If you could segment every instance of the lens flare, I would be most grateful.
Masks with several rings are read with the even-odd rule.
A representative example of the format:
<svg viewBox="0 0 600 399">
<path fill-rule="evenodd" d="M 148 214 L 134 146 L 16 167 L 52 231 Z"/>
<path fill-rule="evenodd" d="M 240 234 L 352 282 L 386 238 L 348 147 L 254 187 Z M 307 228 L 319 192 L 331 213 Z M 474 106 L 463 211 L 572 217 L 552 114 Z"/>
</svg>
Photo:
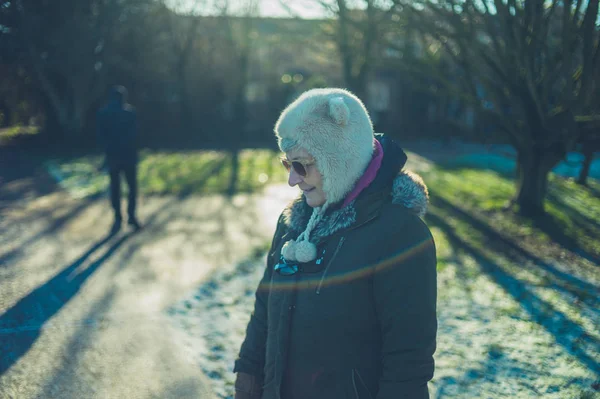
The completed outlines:
<svg viewBox="0 0 600 399">
<path fill-rule="evenodd" d="M 376 273 L 380 273 L 396 265 L 403 263 L 433 245 L 433 241 L 429 238 L 410 247 L 406 248 L 375 264 L 367 265 L 359 269 L 346 272 L 337 272 L 330 268 L 327 272 L 326 276 L 320 273 L 315 275 L 311 274 L 302 274 L 302 289 L 314 289 L 346 284 L 352 281 L 364 278 Z M 259 284 L 258 291 L 280 291 L 293 290 L 297 288 L 295 276 L 290 276 L 284 281 L 269 282 L 266 284 Z"/>
</svg>

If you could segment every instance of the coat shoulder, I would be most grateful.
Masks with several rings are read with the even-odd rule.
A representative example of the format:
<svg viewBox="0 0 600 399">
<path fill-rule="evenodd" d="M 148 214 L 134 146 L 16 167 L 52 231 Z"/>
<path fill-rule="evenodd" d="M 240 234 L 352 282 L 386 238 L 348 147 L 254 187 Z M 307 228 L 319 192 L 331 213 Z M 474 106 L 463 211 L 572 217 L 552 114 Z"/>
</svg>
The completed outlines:
<svg viewBox="0 0 600 399">
<path fill-rule="evenodd" d="M 405 206 L 405 205 L 392 202 L 388 202 L 382 206 L 379 217 L 376 219 L 374 227 L 378 230 L 379 236 L 383 238 L 383 241 L 409 241 L 416 240 L 433 239 L 429 228 L 420 215 L 412 209 Z M 399 246 L 402 243 L 398 242 Z"/>
<path fill-rule="evenodd" d="M 401 205 L 410 210 L 421 217 L 423 217 L 426 213 L 429 201 L 429 194 L 428 189 L 422 178 L 416 173 L 406 170 L 402 170 L 396 177 L 393 182 L 391 193 L 392 201 L 394 204 Z"/>
</svg>

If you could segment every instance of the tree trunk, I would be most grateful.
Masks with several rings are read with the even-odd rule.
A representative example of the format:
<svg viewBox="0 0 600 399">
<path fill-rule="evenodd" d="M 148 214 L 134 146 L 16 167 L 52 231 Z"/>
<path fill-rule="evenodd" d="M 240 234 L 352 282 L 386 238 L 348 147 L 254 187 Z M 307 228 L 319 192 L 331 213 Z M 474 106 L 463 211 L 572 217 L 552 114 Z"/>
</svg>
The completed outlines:
<svg viewBox="0 0 600 399">
<path fill-rule="evenodd" d="M 359 98 L 363 101 L 367 101 L 367 77 L 368 69 L 364 69 L 364 73 L 362 70 L 359 76 L 352 78 L 352 83 L 350 86 L 353 93 Z"/>
<path fill-rule="evenodd" d="M 63 140 L 71 138 L 79 133 L 83 126 L 83 110 L 80 104 L 76 105 L 75 100 L 66 95 L 62 95 L 51 85 L 45 80 L 43 80 L 42 91 L 45 98 L 44 103 L 47 123 L 44 129 L 47 137 L 54 143 L 63 143 Z"/>
<path fill-rule="evenodd" d="M 195 116 L 191 107 L 187 76 L 189 60 L 194 46 L 200 19 L 196 16 L 191 23 L 190 28 L 187 34 L 184 45 L 178 54 L 178 58 L 175 66 L 175 70 L 177 74 L 177 85 L 180 98 L 180 108 L 186 129 L 193 129 L 196 125 Z"/>
<path fill-rule="evenodd" d="M 239 157 L 241 149 L 246 143 L 247 138 L 246 133 L 248 120 L 247 119 L 247 113 L 246 90 L 248 82 L 248 77 L 250 48 L 246 46 L 240 49 L 240 55 L 238 61 L 238 69 L 240 76 L 235 96 L 233 128 L 229 131 L 237 133 L 233 137 L 231 156 L 232 156 L 232 170 L 231 172 L 228 193 L 231 196 L 237 192 L 239 180 Z"/>
<path fill-rule="evenodd" d="M 548 174 L 555 163 L 550 162 L 547 155 L 534 150 L 528 151 L 519 151 L 517 159 L 517 190 L 515 202 L 519 207 L 519 213 L 531 217 L 538 217 L 544 215 L 544 202 L 547 191 Z"/>
<path fill-rule="evenodd" d="M 342 64 L 343 78 L 345 83 L 351 91 L 358 95 L 356 85 L 352 71 L 353 62 L 352 49 L 350 48 L 348 12 L 345 0 L 337 0 L 338 10 L 338 23 L 339 25 L 337 35 L 338 33 L 338 51 L 340 52 Z"/>
<path fill-rule="evenodd" d="M 577 181 L 578 184 L 586 186 L 590 168 L 594 155 L 593 150 L 592 152 L 591 148 L 586 148 L 583 154 L 585 158 Z"/>
<path fill-rule="evenodd" d="M 0 113 L 2 116 L 0 122 L 0 127 L 7 127 L 11 125 L 12 120 L 11 116 L 12 116 L 10 107 L 3 102 L 0 102 Z"/>
<path fill-rule="evenodd" d="M 231 170 L 230 179 L 227 192 L 228 196 L 232 196 L 236 194 L 238 188 L 239 176 L 239 156 L 240 152 L 239 148 L 236 148 L 231 151 Z"/>
<path fill-rule="evenodd" d="M 64 143 L 64 141 L 67 137 L 65 129 L 65 124 L 67 120 L 67 114 L 66 105 L 61 105 L 58 109 L 55 103 L 45 96 L 44 107 L 45 117 L 44 134 L 48 140 L 49 143 Z"/>
<path fill-rule="evenodd" d="M 56 132 L 57 136 L 65 138 L 70 141 L 80 142 L 81 138 L 81 133 L 83 129 L 83 108 L 81 104 L 71 103 L 68 100 L 63 101 L 59 110 L 58 111 L 58 120 L 60 132 Z"/>
</svg>

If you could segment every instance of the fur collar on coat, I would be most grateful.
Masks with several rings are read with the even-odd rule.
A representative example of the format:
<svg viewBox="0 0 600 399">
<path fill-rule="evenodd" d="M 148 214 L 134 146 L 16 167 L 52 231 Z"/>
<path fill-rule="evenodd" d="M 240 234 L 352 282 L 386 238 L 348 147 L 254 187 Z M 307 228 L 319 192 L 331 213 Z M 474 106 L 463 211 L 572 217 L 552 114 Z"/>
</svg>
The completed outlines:
<svg viewBox="0 0 600 399">
<path fill-rule="evenodd" d="M 412 172 L 403 170 L 394 178 L 390 193 L 391 203 L 403 206 L 422 217 L 426 214 L 429 196 L 427 188 L 420 176 Z M 342 229 L 350 227 L 356 222 L 357 218 L 356 202 L 361 200 L 361 195 L 344 208 L 332 210 L 326 213 L 311 234 L 311 240 L 316 243 Z M 312 213 L 312 208 L 307 205 L 302 195 L 290 203 L 290 204 L 284 211 L 284 221 L 290 233 L 294 235 L 301 233 L 305 228 Z"/>
</svg>

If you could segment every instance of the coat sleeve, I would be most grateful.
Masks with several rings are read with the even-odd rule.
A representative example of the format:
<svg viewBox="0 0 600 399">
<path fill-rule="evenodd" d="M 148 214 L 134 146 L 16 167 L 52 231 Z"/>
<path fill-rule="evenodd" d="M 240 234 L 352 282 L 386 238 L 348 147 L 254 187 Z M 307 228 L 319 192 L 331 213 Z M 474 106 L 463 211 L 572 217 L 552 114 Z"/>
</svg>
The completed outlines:
<svg viewBox="0 0 600 399">
<path fill-rule="evenodd" d="M 382 368 L 377 399 L 424 399 L 429 398 L 427 383 L 433 377 L 437 327 L 436 308 L 437 287 L 435 246 L 430 231 L 419 217 L 411 213 L 407 221 L 386 240 L 386 248 L 380 261 L 375 268 L 373 280 L 375 304 L 382 337 Z"/>
<path fill-rule="evenodd" d="M 255 294 L 255 300 L 254 309 L 249 322 L 247 326 L 245 338 L 241 347 L 238 358 L 235 362 L 234 369 L 234 373 L 241 372 L 256 376 L 261 384 L 264 379 L 264 370 L 266 345 L 268 326 L 268 311 L 267 306 L 268 302 L 270 282 L 275 259 L 273 252 L 276 248 L 279 240 L 283 234 L 284 226 L 282 214 L 279 219 L 276 231 L 274 235 L 268 255 L 266 268 Z"/>
</svg>

